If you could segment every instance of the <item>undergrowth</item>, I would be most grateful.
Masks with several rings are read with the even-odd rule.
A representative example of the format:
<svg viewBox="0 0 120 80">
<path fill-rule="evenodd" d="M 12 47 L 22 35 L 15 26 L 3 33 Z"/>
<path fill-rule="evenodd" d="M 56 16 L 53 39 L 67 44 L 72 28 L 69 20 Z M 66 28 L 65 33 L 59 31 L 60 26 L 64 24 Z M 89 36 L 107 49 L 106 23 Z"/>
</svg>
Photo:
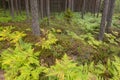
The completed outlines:
<svg viewBox="0 0 120 80">
<path fill-rule="evenodd" d="M 105 37 L 103 42 L 97 40 L 99 29 L 100 18 L 95 18 L 91 17 L 89 13 L 87 14 L 86 15 L 84 19 L 81 19 L 79 14 L 78 13 L 72 14 L 74 13 L 70 12 L 70 17 L 68 12 L 59 15 L 51 16 L 50 23 L 49 27 L 46 23 L 46 18 L 42 20 L 41 21 L 41 30 L 42 34 L 41 36 L 34 39 L 34 38 L 35 37 L 31 36 L 31 31 L 29 27 L 21 26 L 22 29 L 19 30 L 18 27 L 8 26 L 1 26 L 0 29 L 0 50 L 1 48 L 0 55 L 0 66 L 5 72 L 5 76 L 6 80 L 107 80 L 119 80 L 120 78 L 120 57 L 119 59 L 120 51 L 120 45 L 119 26 L 116 22 L 118 19 L 117 15 L 114 19 L 113 26 L 119 30 L 117 30 L 113 29 L 111 33 L 105 33 Z M 69 18 L 68 22 L 64 19 L 67 19 L 65 17 Z M 24 17 L 23 20 L 19 18 L 20 22 L 24 20 Z M 10 20 L 6 20 L 7 23 Z"/>
</svg>

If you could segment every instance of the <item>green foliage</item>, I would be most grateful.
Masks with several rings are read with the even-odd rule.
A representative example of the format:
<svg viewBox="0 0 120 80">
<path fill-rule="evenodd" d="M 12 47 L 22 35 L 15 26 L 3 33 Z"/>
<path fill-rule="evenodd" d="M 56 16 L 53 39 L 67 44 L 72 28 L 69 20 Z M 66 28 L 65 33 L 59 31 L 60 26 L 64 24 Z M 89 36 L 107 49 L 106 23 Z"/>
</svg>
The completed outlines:
<svg viewBox="0 0 120 80">
<path fill-rule="evenodd" d="M 120 49 L 118 46 L 118 41 L 117 43 L 118 39 L 114 36 L 112 34 L 112 38 L 111 36 L 106 37 L 106 41 L 102 42 L 97 40 L 97 39 L 94 38 L 94 35 L 90 34 L 92 33 L 89 33 L 78 35 L 75 33 L 67 30 L 68 37 L 69 36 L 74 39 L 71 40 L 74 41 L 74 40 L 77 42 L 74 42 L 78 44 L 76 44 L 75 45 L 75 49 L 74 47 L 71 49 L 75 50 L 75 53 L 79 53 L 77 54 L 81 56 L 79 57 L 78 57 L 81 63 L 81 59 L 84 63 L 84 61 L 87 62 L 95 61 L 95 63 L 98 63 L 100 61 L 104 63 L 105 61 L 106 63 L 106 59 L 111 57 L 113 55 L 119 55 Z M 117 35 L 119 34 L 115 32 L 114 31 L 114 35 L 118 36 Z M 81 44 L 79 44 L 80 43 L 76 41 L 76 40 L 80 41 Z M 69 47 L 72 45 L 74 45 L 69 43 L 70 44 Z M 76 46 L 78 46 L 77 48 L 76 50 Z M 112 42 L 107 41 L 109 40 Z M 73 52 L 72 54 L 74 54 Z"/>
<path fill-rule="evenodd" d="M 19 16 L 16 16 L 14 20 L 11 21 L 18 22 L 25 21 L 27 19 L 26 15 L 18 15 Z"/>
<path fill-rule="evenodd" d="M 87 33 L 89 34 L 81 35 L 80 38 L 88 43 L 88 44 L 97 49 L 102 43 L 101 41 L 96 40 L 92 34 L 91 33 Z"/>
<path fill-rule="evenodd" d="M 83 66 L 80 67 L 76 65 L 78 64 L 69 59 L 70 58 L 66 55 L 63 55 L 65 56 L 61 59 L 63 60 L 56 60 L 56 64 L 53 66 L 52 66 L 46 70 L 45 71 L 45 72 L 49 78 L 49 80 L 87 80 L 88 74 L 88 73 L 83 71 Z"/>
<path fill-rule="evenodd" d="M 27 20 L 26 19 L 26 13 L 24 12 L 23 11 L 21 15 L 15 15 L 15 18 L 13 20 L 12 18 L 9 11 L 7 9 L 5 13 L 3 12 L 5 11 L 1 10 L 0 17 L 0 22 L 5 23 L 14 21 L 15 22 L 19 22 Z"/>
<path fill-rule="evenodd" d="M 12 30 L 15 28 L 11 26 L 6 26 L 5 28 L 1 27 L 0 30 L 0 41 L 5 41 L 6 40 L 10 42 L 11 43 L 17 43 L 22 37 L 26 36 L 26 34 L 22 32 L 16 31 L 13 32 Z"/>
<path fill-rule="evenodd" d="M 67 9 L 64 14 L 64 16 L 65 20 L 69 22 L 69 24 L 72 19 L 73 17 L 73 14 L 71 10 L 69 9 Z"/>
<path fill-rule="evenodd" d="M 50 23 L 50 25 L 46 27 L 47 23 L 47 18 L 43 18 L 45 19 L 40 22 L 42 22 L 41 27 L 43 27 L 46 29 L 41 29 L 42 34 L 41 37 L 33 39 L 33 35 L 31 38 L 31 33 L 29 29 L 24 30 L 24 28 L 22 29 L 18 28 L 11 27 L 13 26 L 4 27 L 0 27 L 0 48 L 5 46 L 6 42 L 13 43 L 16 45 L 4 51 L 3 52 L 4 47 L 0 51 L 1 56 L 0 57 L 0 64 L 2 64 L 2 69 L 4 69 L 6 73 L 6 79 L 9 80 L 109 80 L 119 80 L 120 74 L 119 65 L 120 67 L 120 58 L 118 57 L 113 58 L 113 55 L 119 54 L 120 52 L 119 44 L 120 42 L 119 33 L 119 29 L 117 28 L 118 32 L 112 32 L 112 34 L 105 34 L 105 40 L 102 42 L 98 41 L 96 38 L 98 34 L 99 28 L 100 18 L 94 18 L 90 14 L 86 14 L 84 19 L 80 19 L 80 14 L 78 13 L 73 14 L 70 10 L 69 10 L 62 14 L 58 14 L 54 16 L 51 16 Z M 10 15 L 8 13 L 4 15 L 2 11 L 2 14 L 0 14 L 0 22 L 7 22 L 11 21 Z M 29 39 L 29 43 L 33 41 L 37 44 L 34 45 L 34 49 L 33 49 L 31 44 L 22 42 L 20 39 L 26 35 L 24 32 L 19 32 L 24 31 L 28 32 L 27 38 L 24 39 Z M 116 15 L 114 18 L 113 24 L 115 27 L 119 27 L 119 15 Z M 27 16 L 21 15 L 23 16 L 15 16 L 15 19 L 13 20 L 12 21 L 24 21 L 26 17 Z M 66 55 L 63 56 L 64 52 L 71 56 L 74 60 L 71 59 Z M 49 68 L 45 67 L 43 67 L 40 65 L 50 66 Z M 65 23 L 67 22 L 64 20 L 66 20 L 72 24 Z M 56 58 L 57 58 L 55 65 L 53 65 Z M 64 57 L 60 60 L 58 60 L 62 56 Z M 17 30 L 21 29 L 19 30 L 21 31 L 15 31 L 17 29 Z M 53 28 L 51 30 L 51 27 L 55 27 Z M 1 45 L 2 42 L 3 45 Z M 50 62 L 51 64 L 48 63 Z M 42 63 L 41 65 L 39 64 Z"/>
<path fill-rule="evenodd" d="M 51 49 L 51 45 L 56 44 L 57 40 L 58 41 L 56 37 L 53 33 L 54 32 L 48 31 L 46 37 L 47 38 L 43 38 L 40 40 L 42 41 L 35 44 L 42 47 L 42 49 Z"/>
<path fill-rule="evenodd" d="M 80 39 L 80 37 L 75 33 L 68 30 L 67 31 L 66 30 L 67 34 L 73 38 L 78 39 Z"/>
<path fill-rule="evenodd" d="M 79 13 L 76 13 L 73 18 L 73 23 L 78 25 L 74 26 L 75 28 L 76 26 L 78 27 L 85 33 L 89 33 L 87 32 L 93 33 L 97 33 L 95 32 L 99 30 L 100 18 L 96 18 L 90 15 L 92 14 L 88 13 L 86 14 L 84 19 L 81 19 L 81 17 Z"/>
<path fill-rule="evenodd" d="M 7 40 L 9 39 L 9 35 L 11 34 L 11 30 L 14 28 L 11 26 L 9 27 L 4 27 L 6 28 L 1 27 L 0 30 L 0 41 Z"/>
<path fill-rule="evenodd" d="M 100 63 L 99 63 L 95 65 L 93 62 L 89 64 L 79 65 L 78 67 L 77 63 L 73 62 L 73 60 L 72 60 L 66 55 L 64 55 L 62 59 L 63 60 L 56 60 L 56 64 L 54 66 L 50 66 L 52 67 L 46 69 L 45 72 L 49 78 L 47 79 L 50 80 L 94 80 L 92 79 L 97 80 L 107 80 L 105 79 L 114 80 L 119 80 L 120 78 L 120 58 L 116 57 L 115 56 L 115 60 L 113 61 L 109 59 L 106 65 L 106 66 Z"/>
<path fill-rule="evenodd" d="M 31 44 L 25 43 L 21 41 L 20 42 L 18 45 L 17 43 L 15 49 L 11 48 L 10 47 L 7 51 L 6 49 L 4 52 L 3 51 L 1 57 L 2 57 L 1 61 L 2 65 L 2 69 L 6 72 L 5 74 L 6 80 L 39 80 L 39 75 L 43 70 L 44 68 L 41 66 L 40 65 L 38 55 L 41 53 L 37 52 L 34 52 L 34 49 L 33 49 Z"/>
<path fill-rule="evenodd" d="M 10 17 L 0 17 L 0 22 L 2 22 L 6 23 L 12 20 L 12 18 Z"/>
<path fill-rule="evenodd" d="M 109 59 L 106 65 L 100 64 L 102 63 L 94 64 L 94 62 L 93 62 L 89 64 L 85 63 L 84 65 L 82 64 L 79 65 L 75 62 L 69 57 L 65 54 L 61 60 L 56 60 L 56 64 L 52 66 L 49 67 L 51 68 L 46 68 L 41 66 L 39 62 L 39 57 L 38 59 L 39 52 L 34 52 L 31 46 L 31 44 L 25 43 L 24 44 L 21 40 L 19 44 L 16 44 L 16 48 L 14 49 L 11 48 L 3 52 L 1 56 L 2 56 L 1 63 L 2 63 L 2 67 L 5 71 L 6 80 L 35 80 L 44 79 L 42 78 L 41 78 L 40 74 L 45 73 L 45 74 L 47 77 L 46 79 L 44 76 L 45 80 L 94 80 L 103 80 L 107 79 L 112 80 L 119 80 L 120 78 L 120 59 L 119 57 L 115 57 L 114 61 Z"/>
<path fill-rule="evenodd" d="M 113 36 L 115 35 L 105 33 L 105 37 L 106 37 L 108 42 L 111 44 L 117 45 L 119 44 L 115 41 L 117 40 L 116 36 Z M 117 34 L 118 34 L 118 33 L 117 32 Z"/>
<path fill-rule="evenodd" d="M 109 59 L 107 66 L 108 64 L 108 70 L 112 75 L 112 79 L 110 80 L 119 80 L 120 78 L 120 58 L 115 56 L 115 58 L 114 56 L 115 60 L 111 61 L 111 64 Z"/>
<path fill-rule="evenodd" d="M 116 0 L 115 8 L 115 12 L 118 13 L 120 12 L 120 1 L 118 0 Z"/>
<path fill-rule="evenodd" d="M 94 69 L 95 69 L 93 72 L 95 72 L 95 74 L 96 74 L 102 77 L 103 79 L 109 79 L 109 80 L 119 80 L 120 79 L 120 58 L 116 56 L 114 56 L 113 60 L 110 59 L 108 59 L 107 63 L 104 65 L 100 63 L 96 65 L 96 67 Z M 100 74 L 99 72 L 101 72 Z M 91 70 L 92 70 L 92 67 Z M 98 72 L 99 69 L 99 72 Z M 96 71 L 97 70 L 97 71 Z"/>
<path fill-rule="evenodd" d="M 86 43 L 97 49 L 102 43 L 101 41 L 96 40 L 92 34 L 90 33 L 84 34 L 79 36 L 75 33 L 67 30 L 67 34 L 73 38 L 75 39 L 79 39 L 85 42 L 88 42 Z"/>
</svg>

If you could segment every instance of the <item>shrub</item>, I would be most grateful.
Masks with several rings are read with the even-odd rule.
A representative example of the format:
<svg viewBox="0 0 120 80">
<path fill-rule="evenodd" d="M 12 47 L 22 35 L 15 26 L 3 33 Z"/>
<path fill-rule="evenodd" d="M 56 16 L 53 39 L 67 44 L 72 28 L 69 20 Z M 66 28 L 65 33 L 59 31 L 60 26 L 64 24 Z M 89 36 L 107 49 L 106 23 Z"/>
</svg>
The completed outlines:
<svg viewBox="0 0 120 80">
<path fill-rule="evenodd" d="M 72 11 L 69 9 L 67 9 L 64 14 L 64 17 L 67 22 L 70 23 L 71 20 L 72 22 L 73 15 Z"/>
</svg>

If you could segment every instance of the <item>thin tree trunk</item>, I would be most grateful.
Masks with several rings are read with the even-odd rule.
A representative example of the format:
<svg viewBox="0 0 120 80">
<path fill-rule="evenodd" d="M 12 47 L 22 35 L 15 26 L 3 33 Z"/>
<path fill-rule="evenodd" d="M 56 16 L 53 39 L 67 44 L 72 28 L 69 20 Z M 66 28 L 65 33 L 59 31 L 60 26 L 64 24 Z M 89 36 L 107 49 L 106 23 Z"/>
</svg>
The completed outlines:
<svg viewBox="0 0 120 80">
<path fill-rule="evenodd" d="M 97 13 L 97 17 L 98 19 L 99 15 L 101 7 L 101 2 L 103 1 L 99 0 L 98 1 L 99 5 L 98 3 Z"/>
<path fill-rule="evenodd" d="M 18 3 L 19 11 L 20 16 L 22 13 L 21 1 L 22 0 L 18 0 L 19 5 Z"/>
<path fill-rule="evenodd" d="M 111 25 L 112 21 L 112 17 L 114 12 L 115 1 L 117 0 L 110 0 L 109 4 L 109 8 L 108 12 L 107 19 L 106 31 L 109 32 L 110 32 Z"/>
<path fill-rule="evenodd" d="M 14 18 L 14 5 L 13 0 L 11 0 L 11 14 L 13 20 Z"/>
<path fill-rule="evenodd" d="M 88 6 L 88 11 L 91 12 L 91 6 L 90 2 L 92 1 L 88 0 L 88 4 L 89 8 Z"/>
<path fill-rule="evenodd" d="M 68 0 L 65 0 L 65 10 L 69 9 L 68 8 L 67 3 L 68 5 Z"/>
<path fill-rule="evenodd" d="M 99 40 L 102 41 L 104 37 L 105 30 L 106 26 L 106 23 L 108 11 L 109 4 L 109 0 L 104 0 L 104 4 L 102 16 L 100 27 Z"/>
<path fill-rule="evenodd" d="M 94 2 L 94 16 L 95 18 L 96 10 L 96 0 Z"/>
<path fill-rule="evenodd" d="M 32 31 L 35 36 L 40 36 L 40 30 L 39 25 L 39 21 L 38 16 L 39 18 L 38 11 L 37 0 L 30 0 L 31 7 L 32 21 Z"/>
<path fill-rule="evenodd" d="M 3 0 L 3 4 L 4 12 L 4 16 L 6 13 L 6 4 L 5 0 Z"/>
<path fill-rule="evenodd" d="M 8 0 L 9 4 L 9 9 L 11 17 L 12 17 L 12 11 L 11 0 Z"/>
<path fill-rule="evenodd" d="M 43 13 L 44 15 L 43 6 L 43 0 L 39 0 L 41 1 L 40 7 L 41 5 L 41 18 L 45 17 L 44 16 Z"/>
<path fill-rule="evenodd" d="M 48 24 L 49 26 L 50 16 L 50 0 L 47 0 L 47 14 L 48 20 Z"/>
<path fill-rule="evenodd" d="M 10 0 L 8 0 L 8 10 L 12 9 L 10 7 Z"/>
<path fill-rule="evenodd" d="M 71 1 L 71 7 L 72 5 L 71 10 L 74 11 L 74 0 Z"/>
<path fill-rule="evenodd" d="M 68 0 L 68 7 L 71 11 L 71 0 Z"/>
<path fill-rule="evenodd" d="M 3 6 L 4 14 L 6 14 L 6 5 L 5 0 L 2 0 Z"/>
<path fill-rule="evenodd" d="M 15 4 L 16 14 L 18 15 L 19 14 L 18 5 L 18 0 L 15 0 Z"/>
<path fill-rule="evenodd" d="M 40 16 L 40 0 L 37 0 L 38 10 L 39 18 Z"/>
<path fill-rule="evenodd" d="M 81 14 L 82 15 L 81 18 L 84 19 L 85 9 L 85 2 L 87 1 L 83 0 L 83 2 Z"/>
<path fill-rule="evenodd" d="M 92 10 L 93 4 L 92 5 L 93 1 L 91 0 L 90 1 L 90 11 L 92 14 L 92 11 L 93 9 Z"/>
<path fill-rule="evenodd" d="M 92 8 L 92 13 L 94 16 L 95 6 L 95 0 L 92 0 L 92 4 L 91 2 Z"/>
<path fill-rule="evenodd" d="M 29 11 L 30 13 L 29 8 L 29 0 L 25 0 L 26 12 L 27 19 L 29 19 L 30 15 L 30 14 Z"/>
</svg>

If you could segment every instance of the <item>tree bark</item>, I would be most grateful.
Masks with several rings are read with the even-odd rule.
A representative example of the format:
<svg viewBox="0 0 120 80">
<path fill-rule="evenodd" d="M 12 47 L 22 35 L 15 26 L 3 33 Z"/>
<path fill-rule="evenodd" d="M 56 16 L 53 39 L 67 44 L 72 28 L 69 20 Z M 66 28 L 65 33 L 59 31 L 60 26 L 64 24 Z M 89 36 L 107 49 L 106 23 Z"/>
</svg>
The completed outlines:
<svg viewBox="0 0 120 80">
<path fill-rule="evenodd" d="M 20 16 L 22 13 L 22 9 L 21 4 L 22 6 L 21 1 L 22 0 L 18 0 L 18 6 Z"/>
<path fill-rule="evenodd" d="M 3 6 L 4 14 L 6 14 L 6 5 L 5 0 L 2 0 Z"/>
<path fill-rule="evenodd" d="M 47 2 L 47 14 L 48 20 L 48 24 L 49 26 L 50 16 L 50 0 L 45 1 Z"/>
<path fill-rule="evenodd" d="M 18 5 L 18 0 L 15 0 L 15 4 L 16 14 L 18 15 L 19 14 Z"/>
<path fill-rule="evenodd" d="M 112 22 L 112 18 L 114 11 L 115 1 L 117 0 L 110 0 L 109 5 L 108 13 L 107 18 L 107 19 L 106 32 L 110 32 L 110 30 Z"/>
<path fill-rule="evenodd" d="M 99 17 L 99 13 L 101 8 L 101 0 L 98 0 L 98 4 L 97 13 L 97 19 Z"/>
<path fill-rule="evenodd" d="M 88 0 L 88 9 L 89 13 L 91 10 L 91 6 L 90 2 L 92 1 Z"/>
<path fill-rule="evenodd" d="M 84 0 L 83 1 L 82 9 L 81 13 L 82 17 L 80 18 L 84 19 L 85 9 L 85 5 L 86 1 Z"/>
<path fill-rule="evenodd" d="M 40 30 L 39 25 L 39 21 L 38 16 L 39 18 L 38 11 L 37 0 L 30 0 L 31 7 L 32 21 L 32 31 L 35 36 L 40 36 Z"/>
<path fill-rule="evenodd" d="M 10 4 L 10 0 L 8 0 L 8 7 L 9 11 L 11 8 Z"/>
<path fill-rule="evenodd" d="M 109 0 L 104 0 L 104 4 L 102 16 L 100 27 L 99 40 L 102 41 L 103 40 L 105 31 L 106 25 L 107 16 L 109 4 Z"/>
<path fill-rule="evenodd" d="M 40 3 L 41 9 L 41 18 L 45 17 L 44 16 L 43 5 L 43 0 L 40 0 L 41 2 L 40 1 L 41 5 Z"/>
<path fill-rule="evenodd" d="M 30 14 L 29 11 L 30 13 L 29 8 L 29 0 L 25 0 L 26 12 L 27 19 L 29 19 L 30 15 Z"/>
<path fill-rule="evenodd" d="M 71 0 L 68 0 L 68 7 L 71 11 Z"/>
<path fill-rule="evenodd" d="M 94 2 L 94 16 L 95 18 L 96 10 L 96 0 Z"/>
<path fill-rule="evenodd" d="M 14 5 L 13 0 L 11 0 L 11 14 L 13 20 L 14 18 Z"/>
<path fill-rule="evenodd" d="M 74 11 L 74 0 L 72 0 L 71 3 L 71 10 Z"/>
<path fill-rule="evenodd" d="M 65 0 L 65 10 L 69 9 L 68 8 L 68 5 L 67 7 L 68 3 L 68 0 Z"/>
</svg>

